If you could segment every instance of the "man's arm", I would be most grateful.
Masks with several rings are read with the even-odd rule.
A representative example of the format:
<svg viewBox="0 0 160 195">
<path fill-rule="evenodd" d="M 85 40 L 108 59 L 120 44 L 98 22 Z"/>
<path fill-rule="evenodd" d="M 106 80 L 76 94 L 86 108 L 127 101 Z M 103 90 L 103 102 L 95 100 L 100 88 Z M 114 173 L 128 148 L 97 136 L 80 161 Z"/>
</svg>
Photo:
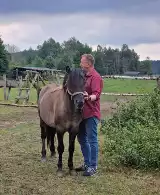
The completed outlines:
<svg viewBox="0 0 160 195">
<path fill-rule="evenodd" d="M 99 99 L 100 96 L 103 88 L 103 82 L 102 78 L 97 76 L 98 77 L 93 77 L 91 84 L 92 93 L 89 97 L 89 98 L 91 101 L 95 101 L 95 100 Z"/>
</svg>

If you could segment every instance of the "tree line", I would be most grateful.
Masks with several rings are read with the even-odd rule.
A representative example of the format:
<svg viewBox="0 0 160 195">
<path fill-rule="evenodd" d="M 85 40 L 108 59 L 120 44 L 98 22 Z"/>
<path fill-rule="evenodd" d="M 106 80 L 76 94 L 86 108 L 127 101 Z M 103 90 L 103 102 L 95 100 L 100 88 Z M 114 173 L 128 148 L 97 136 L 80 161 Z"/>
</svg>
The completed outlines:
<svg viewBox="0 0 160 195">
<path fill-rule="evenodd" d="M 82 43 L 74 37 L 72 37 L 61 44 L 52 38 L 45 41 L 40 45 L 38 45 L 36 49 L 29 48 L 28 50 L 21 51 L 14 45 L 4 45 L 3 41 L 0 37 L 0 73 L 3 73 L 16 66 L 23 66 L 40 67 L 55 68 L 60 70 L 64 70 L 66 65 L 74 67 L 79 67 L 81 55 L 85 53 L 91 53 L 95 58 L 95 67 L 98 72 L 102 75 L 124 74 L 127 71 L 137 71 L 144 75 L 148 75 L 152 74 L 152 63 L 149 57 L 146 57 L 146 60 L 140 61 L 140 57 L 134 50 L 129 48 L 128 44 L 123 44 L 121 48 L 114 49 L 110 47 L 103 47 L 98 45 L 96 50 L 94 50 L 87 44 Z"/>
</svg>

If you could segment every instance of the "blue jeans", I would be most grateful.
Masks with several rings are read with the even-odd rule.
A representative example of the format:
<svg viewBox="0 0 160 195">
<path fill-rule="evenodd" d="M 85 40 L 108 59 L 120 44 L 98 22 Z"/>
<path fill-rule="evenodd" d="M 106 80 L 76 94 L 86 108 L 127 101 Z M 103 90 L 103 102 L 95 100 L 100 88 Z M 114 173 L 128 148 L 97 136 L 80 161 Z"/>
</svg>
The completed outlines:
<svg viewBox="0 0 160 195">
<path fill-rule="evenodd" d="M 77 137 L 80 144 L 82 153 L 84 158 L 84 164 L 92 168 L 97 168 L 98 162 L 98 145 L 97 128 L 99 120 L 95 117 L 90 117 L 92 118 L 85 119 L 82 121 L 79 127 L 79 132 Z"/>
</svg>

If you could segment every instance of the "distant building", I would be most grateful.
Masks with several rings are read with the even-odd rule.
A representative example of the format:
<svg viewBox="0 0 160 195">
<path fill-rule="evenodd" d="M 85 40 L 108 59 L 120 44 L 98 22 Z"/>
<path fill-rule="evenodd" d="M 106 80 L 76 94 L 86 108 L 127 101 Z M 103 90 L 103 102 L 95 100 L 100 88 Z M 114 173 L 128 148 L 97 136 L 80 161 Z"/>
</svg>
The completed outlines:
<svg viewBox="0 0 160 195">
<path fill-rule="evenodd" d="M 125 71 L 123 75 L 128 76 L 140 76 L 140 72 L 134 71 L 126 71 L 126 73 Z"/>
<path fill-rule="evenodd" d="M 153 61 L 152 62 L 152 74 L 155 75 L 160 75 L 160 60 L 156 60 L 158 61 L 155 60 Z"/>
</svg>

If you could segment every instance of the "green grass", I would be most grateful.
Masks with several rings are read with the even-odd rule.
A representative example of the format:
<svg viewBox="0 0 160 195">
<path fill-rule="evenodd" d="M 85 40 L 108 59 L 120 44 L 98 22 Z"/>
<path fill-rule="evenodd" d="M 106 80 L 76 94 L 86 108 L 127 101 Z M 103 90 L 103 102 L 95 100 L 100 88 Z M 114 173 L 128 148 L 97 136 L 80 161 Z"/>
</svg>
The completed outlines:
<svg viewBox="0 0 160 195">
<path fill-rule="evenodd" d="M 106 102 L 107 101 L 111 102 L 115 102 L 122 99 L 122 100 L 127 101 L 131 100 L 135 98 L 135 96 L 123 96 L 109 95 L 101 95 L 101 102 Z"/>
<path fill-rule="evenodd" d="M 40 136 L 39 121 L 37 114 L 37 109 L 8 107 L 0 106 L 0 141 L 0 195 L 19 195 L 23 194 L 46 195 L 50 194 L 59 195 L 57 194 L 66 195 L 96 195 L 94 194 L 103 195 L 133 195 L 137 194 L 146 195 L 156 195 L 160 194 L 160 177 L 159 173 L 145 173 L 131 169 L 124 169 L 122 168 L 111 170 L 106 167 L 103 161 L 103 155 L 102 150 L 104 138 L 103 136 L 99 134 L 99 166 L 98 173 L 96 176 L 89 178 L 85 178 L 79 174 L 76 176 L 72 176 L 68 175 L 67 159 L 68 157 L 68 134 L 65 135 L 65 151 L 63 156 L 64 170 L 66 175 L 62 178 L 58 178 L 56 174 L 57 165 L 57 158 L 52 161 L 49 157 L 49 151 L 47 154 L 47 163 L 40 163 L 41 141 Z M 74 156 L 74 165 L 77 166 L 82 162 L 82 156 L 78 142 L 76 141 L 76 146 Z"/>
<path fill-rule="evenodd" d="M 18 88 L 15 88 L 11 89 L 9 100 L 10 101 L 15 101 L 15 99 L 18 95 Z M 31 102 L 35 103 L 36 102 L 37 94 L 35 89 L 32 89 L 30 95 L 29 102 Z M 4 92 L 3 88 L 0 88 L 0 101 L 3 101 L 4 99 Z M 23 91 L 22 94 L 22 96 L 25 96 L 25 91 Z"/>
<path fill-rule="evenodd" d="M 104 87 L 103 92 L 107 92 L 124 93 L 147 93 L 152 91 L 156 86 L 156 81 L 152 80 L 140 80 L 124 79 L 104 79 Z"/>
<path fill-rule="evenodd" d="M 148 80 L 140 80 L 122 79 L 104 79 L 104 87 L 103 92 L 107 92 L 122 93 L 138 93 L 136 94 L 143 93 L 147 93 L 152 91 L 156 86 L 156 81 Z M 119 99 L 119 97 L 114 96 L 110 96 L 102 95 L 102 101 L 106 100 L 107 101 L 114 101 L 117 99 Z M 8 98 L 12 101 L 14 101 L 16 96 L 18 95 L 18 89 L 12 89 L 10 94 L 10 98 Z M 32 89 L 29 101 L 35 103 L 36 101 L 36 90 L 34 89 Z M 3 90 L 1 87 L 0 89 L 0 101 L 4 100 L 3 94 Z M 25 90 L 23 93 L 25 94 Z M 129 98 L 130 100 L 130 97 Z"/>
</svg>

